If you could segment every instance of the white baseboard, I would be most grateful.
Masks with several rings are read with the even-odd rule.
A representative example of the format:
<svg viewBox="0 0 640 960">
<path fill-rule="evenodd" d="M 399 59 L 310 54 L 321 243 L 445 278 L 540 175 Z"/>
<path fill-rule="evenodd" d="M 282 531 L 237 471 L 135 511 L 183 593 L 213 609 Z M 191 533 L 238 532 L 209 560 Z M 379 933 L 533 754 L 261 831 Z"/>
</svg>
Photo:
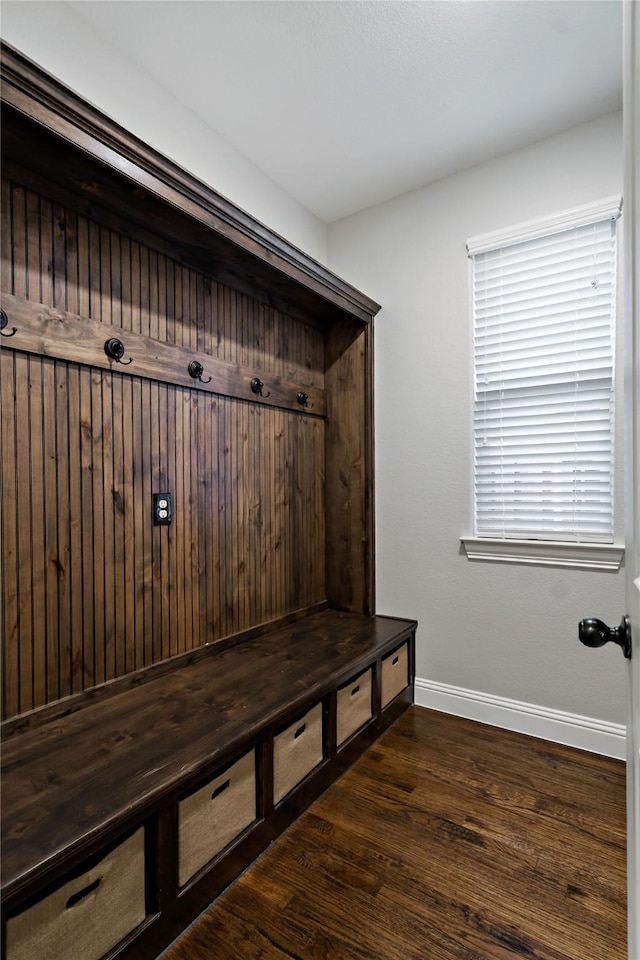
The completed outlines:
<svg viewBox="0 0 640 960">
<path fill-rule="evenodd" d="M 421 706 L 495 726 L 622 760 L 626 757 L 626 726 L 488 694 L 426 679 L 415 678 L 415 703 Z"/>
</svg>

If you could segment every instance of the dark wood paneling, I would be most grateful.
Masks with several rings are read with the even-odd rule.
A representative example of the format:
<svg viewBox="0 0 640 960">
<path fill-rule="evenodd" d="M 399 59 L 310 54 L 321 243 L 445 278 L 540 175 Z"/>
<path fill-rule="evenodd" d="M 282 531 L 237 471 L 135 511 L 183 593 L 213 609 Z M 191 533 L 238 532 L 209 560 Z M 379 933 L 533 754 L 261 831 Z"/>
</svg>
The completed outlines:
<svg viewBox="0 0 640 960">
<path fill-rule="evenodd" d="M 2 291 L 47 307 L 77 315 L 210 356 L 221 361 L 316 387 L 323 387 L 323 333 L 222 284 L 114 230 L 102 227 L 90 218 L 49 200 L 17 183 L 3 181 L 3 236 Z"/>
<path fill-rule="evenodd" d="M 33 326 L 33 314 L 62 318 L 43 322 L 69 329 L 67 359 L 48 356 L 44 336 L 21 349 L 17 337 L 1 342 L 3 489 L 3 716 L 10 717 L 224 637 L 320 603 L 325 599 L 324 421 L 315 415 L 323 409 L 324 347 L 321 332 L 150 250 L 16 184 L 3 184 L 2 295 L 9 314 Z M 168 377 L 149 381 L 131 367 L 102 369 L 72 362 L 89 330 L 96 341 L 95 362 L 109 333 L 167 356 L 166 369 L 179 368 L 191 350 L 229 369 L 255 368 L 268 385 L 305 384 L 319 411 L 283 410 L 250 398 L 246 402 L 168 381 Z M 152 526 L 152 493 L 164 490 L 174 494 L 175 520 L 169 528 Z M 70 320 L 70 309 L 86 319 Z"/>
<path fill-rule="evenodd" d="M 2 186 L 2 296 L 20 331 L 2 350 L 3 552 L 3 716 L 11 717 L 203 645 L 325 602 L 355 612 L 374 613 L 371 318 L 378 306 L 125 133 L 3 46 L 5 116 L 2 154 L 8 174 Z M 169 529 L 151 526 L 151 494 L 163 488 L 175 493 L 175 521 Z M 108 334 L 120 336 L 134 361 L 129 368 L 108 363 L 101 347 Z M 184 383 L 184 367 L 197 355 L 212 385 Z M 251 373 L 260 374 L 272 396 L 243 401 Z M 301 385 L 310 395 L 311 408 L 303 411 L 292 397 Z"/>
<path fill-rule="evenodd" d="M 116 370 L 123 375 L 131 374 L 153 380 L 240 399 L 250 399 L 255 403 L 277 406 L 314 416 L 324 416 L 326 412 L 324 390 L 307 383 L 308 373 L 290 366 L 290 370 L 301 378 L 295 381 L 285 379 L 259 367 L 227 363 L 202 352 L 196 353 L 191 347 L 165 343 L 158 341 L 159 323 L 158 307 L 153 295 L 149 320 L 154 336 L 104 328 L 106 323 L 75 315 L 3 292 L 2 306 L 15 333 L 3 346 L 8 349 L 79 363 L 107 370 Z M 105 342 L 117 333 L 126 351 L 120 364 L 105 353 Z M 114 300 L 109 304 L 107 317 L 119 322 L 122 315 L 122 300 Z M 204 368 L 201 380 L 193 380 L 188 371 L 189 363 L 195 360 L 201 362 Z M 253 393 L 250 381 L 259 374 L 265 385 L 260 394 Z M 192 327 L 187 323 L 187 330 L 196 331 L 200 316 L 194 304 Z M 241 336 L 246 337 L 245 329 L 251 325 L 241 309 Z M 301 405 L 297 397 L 301 389 L 309 396 L 305 406 Z M 249 357 L 249 350 L 242 349 L 243 358 Z"/>
<path fill-rule="evenodd" d="M 327 338 L 325 378 L 327 401 L 326 447 L 326 522 L 327 540 L 333 545 L 326 558 L 327 597 L 331 606 L 349 611 L 370 614 L 374 613 L 373 554 L 374 525 L 373 508 L 373 436 L 372 407 L 365 390 L 370 385 L 372 342 L 368 330 L 357 323 L 334 328 Z"/>
<path fill-rule="evenodd" d="M 3 631 L 8 716 L 280 616 L 324 599 L 324 532 L 321 508 L 324 447 L 322 421 L 221 398 L 210 398 L 171 386 L 155 388 L 164 395 L 161 403 L 151 392 L 154 385 L 136 378 L 61 367 L 61 363 L 2 351 L 3 462 L 3 538 L 5 603 Z M 173 492 L 175 517 L 171 527 L 152 527 L 151 493 L 161 489 Z M 69 391 L 52 388 L 67 376 L 84 380 L 85 407 L 79 418 L 69 404 Z M 223 490 L 213 491 L 205 463 L 209 455 L 224 480 Z M 56 424 L 64 424 L 68 446 L 65 457 L 55 456 Z M 269 445 L 271 459 L 256 463 L 255 449 Z M 122 400 L 125 380 L 132 399 L 125 410 Z M 12 406 L 16 411 L 17 429 L 7 422 Z M 208 585 L 207 571 L 217 571 L 218 581 Z M 315 476 L 306 468 L 306 456 L 313 460 Z M 18 695 L 12 689 L 17 665 Z M 80 621 L 71 616 L 82 607 Z"/>
</svg>

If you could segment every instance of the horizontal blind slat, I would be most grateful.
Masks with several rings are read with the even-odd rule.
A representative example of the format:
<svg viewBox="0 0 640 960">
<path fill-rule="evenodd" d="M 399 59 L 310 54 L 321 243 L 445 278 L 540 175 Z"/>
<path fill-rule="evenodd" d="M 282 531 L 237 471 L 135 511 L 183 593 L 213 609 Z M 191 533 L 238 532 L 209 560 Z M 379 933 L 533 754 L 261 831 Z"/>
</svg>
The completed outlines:
<svg viewBox="0 0 640 960">
<path fill-rule="evenodd" d="M 476 534 L 611 542 L 613 534 L 612 467 L 613 317 L 615 297 L 615 222 L 606 219 L 472 255 L 473 283 L 475 382 L 474 391 L 474 483 Z"/>
</svg>

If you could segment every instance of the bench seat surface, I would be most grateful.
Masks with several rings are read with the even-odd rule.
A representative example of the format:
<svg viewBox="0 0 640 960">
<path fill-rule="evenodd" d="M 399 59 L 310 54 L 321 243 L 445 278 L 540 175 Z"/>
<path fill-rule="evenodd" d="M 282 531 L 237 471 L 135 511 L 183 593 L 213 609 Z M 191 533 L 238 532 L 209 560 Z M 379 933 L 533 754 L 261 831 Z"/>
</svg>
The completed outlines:
<svg viewBox="0 0 640 960">
<path fill-rule="evenodd" d="M 12 738 L 2 745 L 2 810 L 3 889 L 7 894 L 42 872 L 52 862 L 89 838 L 101 835 L 109 826 L 186 780 L 206 762 L 225 759 L 232 749 L 241 749 L 262 732 L 348 678 L 355 668 L 364 668 L 416 627 L 413 621 L 325 610 L 304 620 L 229 647 L 180 668 Z"/>
</svg>

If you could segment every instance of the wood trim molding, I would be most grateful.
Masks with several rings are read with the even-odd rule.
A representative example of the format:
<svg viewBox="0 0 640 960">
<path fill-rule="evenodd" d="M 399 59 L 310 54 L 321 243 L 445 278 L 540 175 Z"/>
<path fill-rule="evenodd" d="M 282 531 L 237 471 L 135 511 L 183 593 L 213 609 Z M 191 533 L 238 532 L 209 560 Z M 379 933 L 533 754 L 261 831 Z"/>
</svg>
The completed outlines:
<svg viewBox="0 0 640 960">
<path fill-rule="evenodd" d="M 274 374 L 230 363 L 195 351 L 97 321 L 67 313 L 48 306 L 8 294 L 2 294 L 2 306 L 12 327 L 18 332 L 2 341 L 2 347 L 81 364 L 133 376 L 282 408 L 318 417 L 326 417 L 326 391 L 307 384 L 288 381 Z M 105 342 L 116 336 L 125 346 L 125 362 L 119 364 L 105 354 Z M 199 361 L 204 369 L 202 382 L 189 376 L 188 365 L 194 360 Z M 259 374 L 264 381 L 266 396 L 257 395 L 251 391 L 251 380 Z M 304 388 L 310 407 L 301 407 L 296 395 Z M 130 358 L 134 361 L 130 365 L 126 361 Z"/>
<path fill-rule="evenodd" d="M 375 416 L 374 325 L 370 324 L 365 331 L 365 396 L 366 400 L 364 412 L 365 460 L 365 498 L 364 502 L 365 530 L 364 550 L 365 554 L 365 568 L 367 575 L 365 586 L 365 595 L 366 611 L 371 615 L 375 615 L 376 611 L 375 599 L 376 595 L 376 566 L 375 562 L 376 540 L 375 505 Z"/>
<path fill-rule="evenodd" d="M 296 282 L 360 320 L 368 323 L 380 308 L 378 304 L 333 274 L 323 266 L 176 164 L 143 142 L 89 104 L 6 43 L 1 44 L 2 75 L 2 100 L 80 150 L 110 167 L 161 199 L 177 208 Z"/>
</svg>

